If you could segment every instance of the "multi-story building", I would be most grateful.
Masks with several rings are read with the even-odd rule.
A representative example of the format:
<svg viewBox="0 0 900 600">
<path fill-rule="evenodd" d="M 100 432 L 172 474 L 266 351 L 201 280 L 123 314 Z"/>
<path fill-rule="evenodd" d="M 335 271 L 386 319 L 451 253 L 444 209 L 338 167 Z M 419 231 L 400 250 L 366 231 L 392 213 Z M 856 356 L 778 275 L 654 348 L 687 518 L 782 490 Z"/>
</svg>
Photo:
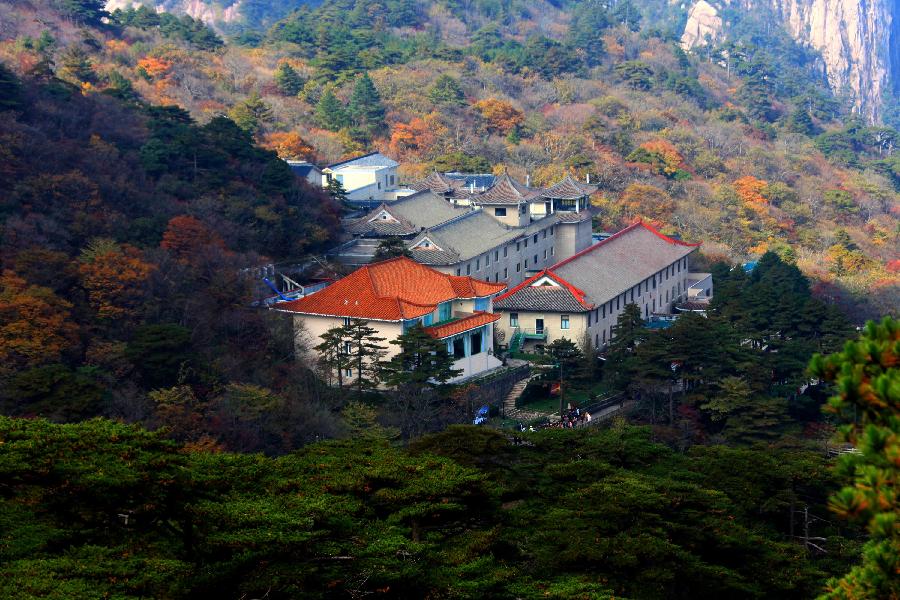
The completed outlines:
<svg viewBox="0 0 900 600">
<path fill-rule="evenodd" d="M 476 181 L 483 183 L 487 176 L 473 176 L 471 183 L 461 175 L 457 178 L 435 173 L 411 187 L 421 190 L 412 195 L 378 206 L 363 217 L 347 224 L 345 229 L 355 237 L 337 250 L 336 257 L 350 265 L 364 264 L 370 260 L 381 239 L 393 236 L 402 238 L 415 260 L 444 272 L 460 276 L 470 275 L 492 281 L 516 285 L 529 276 L 591 245 L 591 216 L 587 208 L 589 195 L 597 188 L 568 178 L 547 190 L 527 188 L 506 175 L 494 179 L 490 188 L 477 188 Z M 560 203 L 563 191 L 574 197 L 568 206 Z"/>
<path fill-rule="evenodd" d="M 399 184 L 397 172 L 398 163 L 378 152 L 368 154 L 329 165 L 321 170 L 324 178 L 322 182 L 324 186 L 333 179 L 341 183 L 350 203 L 366 207 L 370 207 L 384 201 L 389 201 L 413 193 L 413 190 L 402 188 Z"/>
<path fill-rule="evenodd" d="M 314 364 L 316 358 L 310 349 L 320 342 L 320 336 L 328 330 L 347 325 L 352 318 L 365 320 L 385 342 L 387 360 L 399 351 L 398 345 L 389 343 L 415 324 L 422 324 L 433 337 L 446 342 L 448 353 L 455 358 L 454 368 L 463 371 L 453 382 L 471 377 L 500 366 L 501 362 L 493 355 L 494 323 L 501 317 L 493 313 L 493 298 L 507 288 L 505 284 L 483 281 L 472 277 L 449 275 L 420 264 L 406 257 L 400 257 L 364 266 L 322 290 L 298 300 L 276 304 L 273 309 L 293 313 L 298 352 L 311 353 Z M 343 375 L 345 381 L 351 381 L 358 375 L 349 367 Z"/>
<path fill-rule="evenodd" d="M 548 344 L 563 337 L 580 344 L 589 339 L 595 348 L 603 348 L 612 339 L 617 318 L 627 304 L 636 303 L 645 319 L 657 314 L 671 314 L 674 304 L 688 297 L 689 285 L 695 280 L 689 272 L 689 256 L 700 244 L 687 243 L 662 234 L 650 225 L 639 222 L 541 271 L 497 297 L 494 309 L 504 317 L 497 324 L 498 336 L 512 348 Z"/>
</svg>

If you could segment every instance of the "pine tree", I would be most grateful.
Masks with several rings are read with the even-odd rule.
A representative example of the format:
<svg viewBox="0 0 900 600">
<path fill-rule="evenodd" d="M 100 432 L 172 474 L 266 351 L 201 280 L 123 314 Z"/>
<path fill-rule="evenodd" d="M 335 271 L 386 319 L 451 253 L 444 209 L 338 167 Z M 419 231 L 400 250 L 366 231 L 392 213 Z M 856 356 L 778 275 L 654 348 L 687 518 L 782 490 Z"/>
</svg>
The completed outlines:
<svg viewBox="0 0 900 600">
<path fill-rule="evenodd" d="M 347 113 L 331 88 L 327 88 L 322 94 L 316 106 L 314 116 L 315 120 L 319 126 L 330 131 L 337 131 L 349 125 L 349 121 Z"/>
<path fill-rule="evenodd" d="M 274 117 L 271 108 L 264 102 L 256 91 L 253 91 L 248 98 L 234 106 L 228 113 L 229 118 L 243 130 L 253 134 L 257 133 L 263 128 L 265 124 L 273 121 Z"/>
<path fill-rule="evenodd" d="M 634 32 L 639 31 L 642 17 L 639 11 L 630 0 L 623 0 L 618 2 L 612 12 L 613 20 L 617 23 L 624 25 Z"/>
<path fill-rule="evenodd" d="M 70 79 L 79 83 L 86 82 L 92 82 L 95 77 L 93 66 L 87 53 L 77 46 L 71 46 L 61 55 L 61 73 Z"/>
<path fill-rule="evenodd" d="M 788 119 L 786 126 L 789 131 L 805 135 L 811 136 L 817 133 L 815 125 L 806 109 L 798 106 L 791 114 Z"/>
<path fill-rule="evenodd" d="M 604 370 L 608 379 L 618 388 L 625 388 L 636 371 L 635 348 L 646 336 L 645 323 L 641 317 L 640 309 L 636 304 L 632 303 L 626 305 L 618 317 L 609 345 L 607 361 Z"/>
<path fill-rule="evenodd" d="M 411 257 L 412 255 L 405 242 L 399 237 L 393 236 L 384 239 L 380 241 L 373 258 L 374 262 L 385 260 L 400 256 Z"/>
<path fill-rule="evenodd" d="M 313 348 L 318 354 L 318 362 L 319 366 L 326 376 L 329 385 L 336 381 L 339 389 L 343 389 L 345 370 L 349 368 L 350 362 L 345 342 L 345 331 L 343 327 L 337 327 L 328 330 L 320 336 L 322 342 Z"/>
<path fill-rule="evenodd" d="M 2 63 L 0 63 L 0 111 L 12 110 L 16 110 L 22 107 L 22 86 L 15 74 Z"/>
<path fill-rule="evenodd" d="M 77 22 L 87 25 L 102 25 L 102 18 L 110 15 L 105 9 L 106 4 L 105 0 L 56 0 L 55 3 L 60 10 Z"/>
<path fill-rule="evenodd" d="M 347 194 L 342 185 L 334 176 L 328 182 L 325 188 L 326 191 L 333 200 L 340 205 L 345 205 L 348 200 Z"/>
<path fill-rule="evenodd" d="M 457 80 L 449 75 L 443 73 L 435 82 L 429 90 L 429 97 L 434 104 L 453 105 L 461 106 L 465 104 L 465 96 Z"/>
<path fill-rule="evenodd" d="M 462 372 L 453 368 L 455 360 L 448 352 L 446 342 L 434 338 L 426 332 L 422 324 L 416 324 L 390 343 L 400 347 L 400 351 L 384 365 L 385 372 L 384 381 L 395 388 L 410 386 L 421 388 L 432 388 L 444 383 Z"/>
<path fill-rule="evenodd" d="M 348 106 L 348 114 L 354 125 L 363 129 L 370 135 L 374 135 L 384 130 L 385 126 L 385 110 L 378 92 L 367 73 L 363 73 L 356 81 Z"/>
<path fill-rule="evenodd" d="M 292 66 L 286 62 L 282 62 L 275 71 L 274 78 L 276 85 L 281 93 L 287 96 L 297 96 L 303 88 L 305 84 L 304 80 Z"/>
<path fill-rule="evenodd" d="M 354 385 L 360 398 L 366 390 L 374 389 L 379 385 L 381 370 L 381 364 L 388 348 L 380 344 L 385 338 L 376 336 L 377 331 L 368 325 L 366 321 L 358 319 L 352 319 L 349 324 L 343 327 L 344 338 L 347 342 L 348 360 L 355 376 Z"/>
</svg>

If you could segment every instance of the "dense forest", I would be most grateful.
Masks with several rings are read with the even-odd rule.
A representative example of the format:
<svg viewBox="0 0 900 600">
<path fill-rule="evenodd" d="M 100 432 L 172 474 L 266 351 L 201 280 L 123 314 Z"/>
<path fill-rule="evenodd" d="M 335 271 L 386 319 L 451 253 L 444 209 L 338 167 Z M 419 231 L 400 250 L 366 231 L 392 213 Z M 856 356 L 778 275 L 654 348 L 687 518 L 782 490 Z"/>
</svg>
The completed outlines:
<svg viewBox="0 0 900 600">
<path fill-rule="evenodd" d="M 899 329 L 891 319 L 854 332 L 867 318 L 896 313 L 900 288 L 897 129 L 856 119 L 822 84 L 812 56 L 758 16 L 733 15 L 734 36 L 719 46 L 688 54 L 677 43 L 679 25 L 663 2 L 439 2 L 332 0 L 316 4 L 245 2 L 254 17 L 225 27 L 143 8 L 106 12 L 100 0 L 0 0 L 0 413 L 0 588 L 3 596 L 66 598 L 304 597 L 731 598 L 898 598 L 897 462 Z M 563 350 L 570 386 L 602 384 L 630 398 L 630 419 L 589 431 L 502 432 L 460 425 L 484 399 L 477 388 L 438 384 L 395 367 L 385 380 L 403 394 L 331 386 L 299 359 L 290 320 L 251 305 L 259 267 L 276 262 L 311 263 L 339 240 L 343 207 L 334 195 L 296 179 L 282 158 L 329 162 L 376 148 L 399 160 L 407 183 L 435 169 L 513 174 L 543 185 L 569 173 L 601 184 L 594 201 L 595 231 L 614 231 L 638 217 L 669 233 L 705 242 L 693 268 L 712 271 L 717 291 L 707 318 L 687 315 L 663 331 L 647 329 L 638 311 L 625 310 L 605 362 L 571 344 Z M 835 434 L 847 445 L 837 462 L 827 451 Z"/>
</svg>

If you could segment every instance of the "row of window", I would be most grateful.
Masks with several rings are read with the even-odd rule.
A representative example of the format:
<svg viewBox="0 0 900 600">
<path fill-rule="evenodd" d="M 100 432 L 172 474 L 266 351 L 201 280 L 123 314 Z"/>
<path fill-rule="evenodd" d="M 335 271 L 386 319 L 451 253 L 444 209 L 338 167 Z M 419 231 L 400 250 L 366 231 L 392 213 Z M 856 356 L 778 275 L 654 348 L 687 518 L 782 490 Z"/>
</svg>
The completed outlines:
<svg viewBox="0 0 900 600">
<path fill-rule="evenodd" d="M 552 246 L 548 249 L 544 248 L 542 254 L 542 258 L 545 262 L 549 257 L 555 256 L 555 247 Z M 521 272 L 523 268 L 528 271 L 529 265 L 529 259 L 526 258 L 522 263 L 516 263 L 516 273 Z M 490 251 L 484 255 L 484 268 L 490 267 L 492 260 Z M 474 270 L 476 273 L 482 269 L 482 256 L 475 259 Z M 473 263 L 469 262 L 465 268 L 465 275 L 471 275 L 473 272 Z M 493 251 L 493 260 L 495 263 L 500 261 L 500 250 L 498 249 Z M 534 254 L 533 257 L 532 267 L 535 268 L 541 259 L 539 254 Z M 502 250 L 503 254 L 503 258 L 508 258 L 509 250 L 510 246 L 504 246 Z M 516 243 L 516 252 L 520 252 L 522 247 L 522 240 Z M 532 238 L 534 243 L 538 243 L 540 233 L 535 233 Z M 508 268 L 503 268 L 503 279 L 508 279 Z M 456 276 L 462 276 L 462 267 L 456 269 Z M 494 276 L 494 282 L 499 281 L 499 270 Z M 524 247 L 528 248 L 529 238 L 524 239 Z M 544 238 L 548 237 L 546 228 L 542 233 Z M 552 226 L 549 230 L 551 235 L 554 235 Z"/>
<path fill-rule="evenodd" d="M 519 325 L 519 316 L 517 312 L 509 312 L 509 324 L 511 328 L 517 328 Z M 570 329 L 570 315 L 560 315 L 560 330 L 566 330 Z M 542 333 L 543 329 L 543 319 L 537 319 L 537 325 L 536 327 L 537 333 Z"/>
</svg>

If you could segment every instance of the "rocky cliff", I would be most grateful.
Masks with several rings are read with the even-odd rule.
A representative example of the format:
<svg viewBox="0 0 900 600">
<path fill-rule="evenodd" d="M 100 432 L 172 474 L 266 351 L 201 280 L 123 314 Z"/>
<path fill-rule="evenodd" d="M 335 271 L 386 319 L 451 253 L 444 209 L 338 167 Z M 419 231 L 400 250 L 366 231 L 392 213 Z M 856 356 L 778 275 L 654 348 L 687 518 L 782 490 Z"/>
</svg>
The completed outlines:
<svg viewBox="0 0 900 600">
<path fill-rule="evenodd" d="M 893 72 L 900 78 L 900 2 L 896 0 L 743 0 L 739 2 L 741 9 L 750 11 L 765 8 L 771 11 L 798 42 L 813 48 L 821 54 L 829 84 L 835 92 L 850 99 L 856 110 L 871 120 L 877 120 L 884 92 L 891 90 Z M 726 35 L 719 12 L 722 4 L 730 4 L 728 0 L 711 1 L 699 0 L 690 6 L 682 43 L 686 47 L 697 47 Z"/>
</svg>

